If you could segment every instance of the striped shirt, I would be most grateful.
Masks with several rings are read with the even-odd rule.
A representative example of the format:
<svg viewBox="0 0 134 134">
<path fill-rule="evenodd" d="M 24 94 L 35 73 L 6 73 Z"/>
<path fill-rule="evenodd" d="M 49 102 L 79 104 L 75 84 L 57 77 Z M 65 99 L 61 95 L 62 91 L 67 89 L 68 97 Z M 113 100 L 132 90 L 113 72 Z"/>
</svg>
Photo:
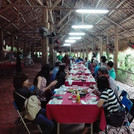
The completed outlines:
<svg viewBox="0 0 134 134">
<path fill-rule="evenodd" d="M 100 96 L 100 100 L 104 100 L 104 102 L 103 106 L 106 111 L 111 113 L 112 112 L 117 112 L 119 110 L 120 106 L 120 105 L 115 95 L 113 90 L 111 89 L 106 89 L 102 91 Z"/>
</svg>

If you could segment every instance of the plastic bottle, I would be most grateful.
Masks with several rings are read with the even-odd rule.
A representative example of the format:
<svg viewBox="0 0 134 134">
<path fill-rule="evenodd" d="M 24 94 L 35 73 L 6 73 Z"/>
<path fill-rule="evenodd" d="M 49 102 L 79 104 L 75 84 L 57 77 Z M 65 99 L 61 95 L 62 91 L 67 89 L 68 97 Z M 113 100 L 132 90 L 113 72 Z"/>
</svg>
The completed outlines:
<svg viewBox="0 0 134 134">
<path fill-rule="evenodd" d="M 80 95 L 78 90 L 77 92 L 77 96 L 76 100 L 79 104 L 80 102 Z"/>
</svg>

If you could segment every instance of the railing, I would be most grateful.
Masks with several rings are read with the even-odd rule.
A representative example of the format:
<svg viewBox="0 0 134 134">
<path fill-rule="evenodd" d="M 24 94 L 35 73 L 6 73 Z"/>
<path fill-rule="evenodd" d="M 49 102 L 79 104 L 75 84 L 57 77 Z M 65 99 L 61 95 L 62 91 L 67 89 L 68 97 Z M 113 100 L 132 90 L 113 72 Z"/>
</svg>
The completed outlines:
<svg viewBox="0 0 134 134">
<path fill-rule="evenodd" d="M 134 73 L 123 70 L 119 68 L 117 70 L 117 80 L 128 85 L 133 87 L 134 85 Z"/>
</svg>

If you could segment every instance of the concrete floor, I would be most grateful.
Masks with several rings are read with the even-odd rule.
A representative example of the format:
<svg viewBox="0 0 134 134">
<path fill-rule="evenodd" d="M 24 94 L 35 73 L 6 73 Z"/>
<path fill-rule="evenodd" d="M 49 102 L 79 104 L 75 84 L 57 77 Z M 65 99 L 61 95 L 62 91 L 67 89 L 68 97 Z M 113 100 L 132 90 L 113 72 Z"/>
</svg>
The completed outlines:
<svg viewBox="0 0 134 134">
<path fill-rule="evenodd" d="M 15 109 L 13 105 L 13 98 L 12 94 L 14 89 L 12 83 L 13 73 L 11 73 L 10 76 L 5 76 L 7 77 L 0 76 L 0 134 L 24 134 L 26 133 L 25 128 L 21 125 L 17 125 L 15 122 L 17 118 L 17 114 Z M 84 124 L 61 124 L 60 130 L 61 134 L 81 134 L 83 130 L 84 126 Z M 35 64 L 24 68 L 23 71 L 29 75 L 30 85 L 32 85 L 32 82 L 36 74 L 40 69 L 40 64 Z M 124 86 L 125 88 L 126 90 L 130 92 L 131 97 L 134 97 L 134 87 L 125 86 L 127 87 L 125 87 L 124 84 L 117 82 L 117 83 L 120 88 L 120 89 L 124 89 Z M 132 123 L 131 124 L 131 130 L 132 134 L 134 134 L 134 122 Z M 32 127 L 32 131 L 34 129 L 34 133 L 39 134 L 38 130 L 37 132 L 35 125 L 34 128 Z M 87 133 L 90 134 L 90 132 Z"/>
</svg>

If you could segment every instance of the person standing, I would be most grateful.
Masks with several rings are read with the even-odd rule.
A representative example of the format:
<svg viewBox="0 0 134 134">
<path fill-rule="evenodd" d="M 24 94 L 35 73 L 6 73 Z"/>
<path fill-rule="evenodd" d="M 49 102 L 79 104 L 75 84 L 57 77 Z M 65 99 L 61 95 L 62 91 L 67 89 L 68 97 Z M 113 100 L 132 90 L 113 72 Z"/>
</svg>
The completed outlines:
<svg viewBox="0 0 134 134">
<path fill-rule="evenodd" d="M 114 63 L 111 61 L 110 60 L 107 64 L 107 65 L 109 72 L 109 76 L 111 76 L 115 81 L 116 77 L 116 74 L 114 68 L 113 69 Z"/>
<path fill-rule="evenodd" d="M 63 57 L 62 56 L 62 52 L 60 51 L 58 56 L 57 57 L 58 61 L 61 61 Z"/>
<path fill-rule="evenodd" d="M 17 52 L 16 61 L 16 73 L 22 72 L 21 62 L 20 53 L 21 52 Z"/>
<path fill-rule="evenodd" d="M 62 63 L 65 63 L 66 64 L 66 68 L 69 68 L 70 64 L 70 60 L 68 56 L 68 53 L 66 52 L 64 57 L 62 59 Z"/>
</svg>

